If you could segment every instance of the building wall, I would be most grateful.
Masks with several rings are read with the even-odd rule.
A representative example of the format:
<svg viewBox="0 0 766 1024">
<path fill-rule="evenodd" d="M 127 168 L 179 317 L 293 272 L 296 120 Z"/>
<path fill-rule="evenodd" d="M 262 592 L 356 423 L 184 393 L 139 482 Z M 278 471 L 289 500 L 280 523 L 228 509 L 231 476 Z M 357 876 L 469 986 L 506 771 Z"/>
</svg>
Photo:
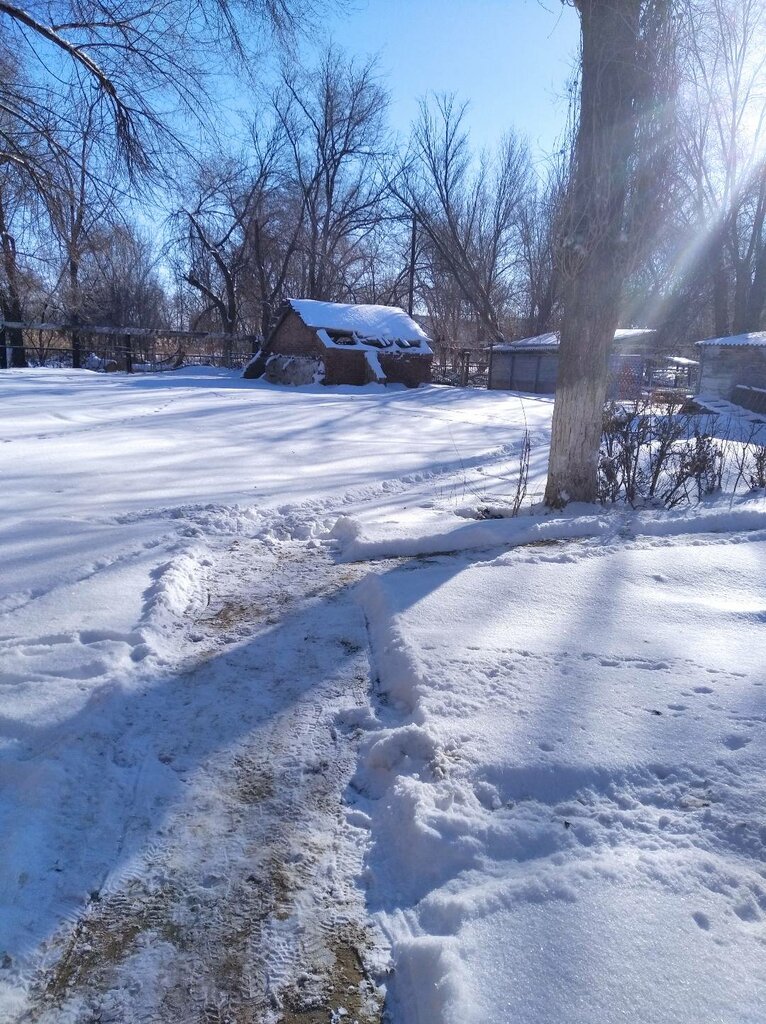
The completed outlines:
<svg viewBox="0 0 766 1024">
<path fill-rule="evenodd" d="M 324 357 L 324 349 L 314 331 L 305 325 L 301 319 L 294 311 L 290 311 L 269 338 L 267 348 L 267 354 L 276 353 L 280 354 Z"/>
<path fill-rule="evenodd" d="M 423 354 L 419 355 L 411 354 L 387 354 L 383 351 L 379 357 L 380 364 L 390 383 L 402 383 L 409 387 L 416 387 L 423 383 L 428 383 L 431 379 L 432 356 Z"/>
<path fill-rule="evenodd" d="M 699 390 L 701 394 L 731 400 L 735 386 L 742 384 L 754 387 L 766 387 L 766 347 L 744 346 L 705 346 L 700 349 L 701 355 L 701 365 Z"/>
<path fill-rule="evenodd" d="M 510 390 L 551 395 L 555 390 L 558 371 L 558 352 L 519 351 L 514 353 L 507 352 L 493 353 L 490 388 L 497 390 Z"/>
<path fill-rule="evenodd" d="M 330 385 L 347 384 L 361 386 L 368 382 L 368 372 L 366 360 L 363 351 L 350 349 L 324 349 L 325 373 L 324 383 Z"/>
<path fill-rule="evenodd" d="M 491 368 L 488 385 L 490 390 L 505 390 L 510 388 L 510 354 L 495 352 L 492 355 Z"/>
</svg>

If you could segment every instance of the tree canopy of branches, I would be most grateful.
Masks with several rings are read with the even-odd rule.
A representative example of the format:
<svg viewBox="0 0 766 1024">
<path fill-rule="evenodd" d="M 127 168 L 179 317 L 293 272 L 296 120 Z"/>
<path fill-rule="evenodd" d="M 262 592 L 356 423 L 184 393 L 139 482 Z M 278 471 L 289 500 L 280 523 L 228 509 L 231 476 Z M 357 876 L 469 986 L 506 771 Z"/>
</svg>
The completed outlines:
<svg viewBox="0 0 766 1024">
<path fill-rule="evenodd" d="M 29 166 L 30 158 L 17 141 L 31 132 L 45 135 L 51 108 L 57 105 L 63 118 L 67 117 L 67 98 L 78 92 L 100 106 L 117 152 L 130 172 L 145 170 L 158 161 L 159 146 L 172 137 L 170 110 L 176 105 L 188 116 L 198 117 L 205 108 L 200 102 L 209 73 L 217 68 L 222 42 L 236 55 L 244 53 L 244 38 L 263 24 L 280 33 L 288 31 L 310 6 L 310 0 L 173 0 L 31 0 L 23 6 L 0 0 L 0 42 L 7 53 L 18 54 L 20 62 L 33 63 L 37 71 L 34 81 L 20 82 L 16 76 L 0 76 L 0 160 L 11 159 Z"/>
<path fill-rule="evenodd" d="M 383 167 L 386 157 L 385 111 L 388 97 L 376 80 L 374 63 L 358 65 L 331 47 L 312 72 L 284 68 L 271 99 L 270 114 L 250 127 L 250 147 L 235 159 L 204 167 L 191 187 L 195 199 L 181 213 L 188 229 L 182 259 L 189 263 L 183 278 L 205 298 L 200 318 L 215 313 L 223 330 L 232 331 L 245 323 L 258 325 L 263 334 L 286 289 L 310 298 L 339 299 L 357 291 L 370 265 L 374 237 L 386 213 L 386 183 Z"/>
<path fill-rule="evenodd" d="M 507 135 L 495 159 L 486 153 L 474 160 L 465 123 L 466 108 L 450 96 L 438 96 L 421 103 L 420 116 L 414 128 L 410 150 L 392 180 L 392 191 L 416 222 L 425 239 L 436 274 L 446 271 L 453 277 L 465 301 L 494 339 L 502 338 L 501 324 L 511 289 L 513 272 L 518 262 L 524 203 L 529 194 L 531 173 L 527 148 L 513 133 Z"/>
<path fill-rule="evenodd" d="M 357 64 L 332 47 L 325 52 L 317 67 L 308 71 L 285 67 L 273 101 L 274 111 L 284 133 L 290 161 L 289 171 L 300 199 L 304 218 L 304 231 L 301 240 L 301 293 L 309 298 L 333 299 L 344 293 L 363 244 L 380 220 L 386 194 L 386 181 L 382 169 L 387 153 L 386 111 L 389 97 L 377 80 L 375 61 Z"/>
</svg>

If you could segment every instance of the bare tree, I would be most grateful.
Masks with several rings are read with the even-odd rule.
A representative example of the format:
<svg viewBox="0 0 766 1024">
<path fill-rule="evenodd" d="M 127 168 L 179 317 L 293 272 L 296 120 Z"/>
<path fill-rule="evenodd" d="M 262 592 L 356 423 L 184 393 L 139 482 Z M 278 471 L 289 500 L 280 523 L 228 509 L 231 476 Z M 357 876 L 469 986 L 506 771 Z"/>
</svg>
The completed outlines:
<svg viewBox="0 0 766 1024">
<path fill-rule="evenodd" d="M 269 127 L 254 125 L 251 129 L 252 147 L 246 155 L 231 159 L 222 166 L 209 164 L 201 170 L 194 185 L 195 201 L 180 213 L 180 219 L 186 222 L 187 231 L 181 259 L 185 264 L 182 277 L 204 300 L 196 320 L 197 324 L 213 313 L 220 321 L 220 329 L 230 333 L 244 326 L 265 335 L 275 309 L 282 299 L 305 223 L 305 201 L 294 180 L 283 128 L 278 121 Z"/>
<path fill-rule="evenodd" d="M 236 58 L 244 55 L 246 46 L 264 25 L 283 36 L 314 8 L 313 0 L 182 0 L 32 0 L 23 6 L 0 0 L 0 40 L 9 52 L 34 54 L 37 78 L 32 89 L 0 79 L 0 107 L 12 129 L 35 130 L 50 104 L 36 99 L 39 89 L 54 94 L 69 94 L 73 85 L 93 97 L 104 113 L 119 153 L 129 171 L 145 170 L 161 160 L 161 147 L 176 137 L 167 111 L 171 105 L 180 106 L 185 116 L 204 121 L 207 105 L 201 102 L 208 72 L 215 69 L 215 56 L 223 50 Z M 0 126 L 0 151 L 14 156 L 14 131 L 4 137 Z"/>
<path fill-rule="evenodd" d="M 146 233 L 125 219 L 120 224 L 104 225 L 93 229 L 87 251 L 83 254 L 78 281 L 82 317 L 87 322 L 116 326 L 137 326 L 151 328 L 169 327 L 171 321 L 170 302 L 160 273 L 158 251 Z"/>
<path fill-rule="evenodd" d="M 187 251 L 189 255 L 189 265 L 183 277 L 203 298 L 205 305 L 192 326 L 196 327 L 207 314 L 214 312 L 220 321 L 220 329 L 227 333 L 235 333 L 240 322 L 240 278 L 247 264 L 247 255 L 244 240 L 244 222 L 248 212 L 247 189 L 243 181 L 243 170 L 237 163 L 231 163 L 220 173 L 209 167 L 202 173 L 211 179 L 193 207 L 182 212 L 187 222 Z"/>
<path fill-rule="evenodd" d="M 546 502 L 556 507 L 570 501 L 595 501 L 597 492 L 597 464 L 608 375 L 609 355 L 618 321 L 623 287 L 629 265 L 629 248 L 625 217 L 636 138 L 642 111 L 650 106 L 651 81 L 662 31 L 669 17 L 670 2 L 631 0 L 576 0 L 575 5 L 580 15 L 582 44 L 580 107 L 570 191 L 567 206 L 560 258 L 563 281 L 563 307 L 559 369 L 553 419 Z"/>
<path fill-rule="evenodd" d="M 523 203 L 530 183 L 529 157 L 525 146 L 512 133 L 507 136 L 495 158 L 485 153 L 475 160 L 465 125 L 466 106 L 459 106 L 453 96 L 439 96 L 421 103 L 420 116 L 414 130 L 410 152 L 391 182 L 392 191 L 417 222 L 418 227 L 442 265 L 453 276 L 465 301 L 471 306 L 493 341 L 502 337 L 501 323 L 508 297 L 509 282 L 517 261 Z"/>
<path fill-rule="evenodd" d="M 766 12 L 759 0 L 688 0 L 683 8 L 685 37 L 683 99 L 679 138 L 687 186 L 688 244 L 676 256 L 675 274 L 688 280 L 703 278 L 711 296 L 715 332 L 720 335 L 758 329 L 766 303 L 766 162 L 764 155 L 766 124 Z"/>
<path fill-rule="evenodd" d="M 302 274 L 301 293 L 309 298 L 328 299 L 340 298 L 349 291 L 349 279 L 355 277 L 355 262 L 364 256 L 364 243 L 379 223 L 386 185 L 383 167 L 389 145 L 384 120 L 388 102 L 387 94 L 377 80 L 374 60 L 360 65 L 344 56 L 338 49 L 330 48 L 323 55 L 318 66 L 308 71 L 283 68 L 281 86 L 274 96 L 274 110 L 286 136 L 295 183 L 301 197 L 304 214 L 304 228 L 299 246 Z"/>
<path fill-rule="evenodd" d="M 23 320 L 23 294 L 22 271 L 18 260 L 16 242 L 11 223 L 8 206 L 8 184 L 0 179 L 0 247 L 2 254 L 2 274 L 0 274 L 0 304 L 4 321 L 19 322 Z M 0 368 L 5 368 L 9 365 L 15 368 L 26 367 L 26 356 L 22 331 L 18 328 L 4 327 L 0 336 Z M 8 345 L 10 349 L 10 360 L 6 353 Z"/>
<path fill-rule="evenodd" d="M 83 260 L 118 216 L 118 187 L 116 182 L 97 172 L 98 158 L 94 153 L 102 119 L 99 105 L 92 99 L 75 107 L 77 118 L 77 135 L 71 127 L 67 129 L 65 145 L 52 145 L 41 182 L 43 203 L 47 212 L 48 226 L 59 255 L 58 275 L 53 290 L 57 296 L 65 319 L 75 326 L 82 321 L 84 301 L 80 277 Z M 72 334 L 72 364 L 75 369 L 81 366 L 81 337 L 76 329 Z M 55 144 L 57 136 L 53 133 L 51 137 Z"/>
<path fill-rule="evenodd" d="M 566 188 L 566 165 L 559 159 L 549 169 L 545 178 L 529 195 L 522 208 L 520 222 L 520 255 L 523 268 L 523 291 L 520 318 L 523 333 L 528 336 L 535 336 L 551 330 L 556 320 L 560 289 L 560 277 L 556 257 L 556 241 L 560 232 Z"/>
</svg>

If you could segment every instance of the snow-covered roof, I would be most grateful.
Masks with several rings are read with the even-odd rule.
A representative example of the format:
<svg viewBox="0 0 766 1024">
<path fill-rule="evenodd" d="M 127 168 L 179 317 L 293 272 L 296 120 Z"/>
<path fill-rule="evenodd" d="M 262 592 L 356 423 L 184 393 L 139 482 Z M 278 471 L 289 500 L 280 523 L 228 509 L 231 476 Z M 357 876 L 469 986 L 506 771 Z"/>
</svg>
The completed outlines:
<svg viewBox="0 0 766 1024">
<path fill-rule="evenodd" d="M 678 366 L 699 366 L 699 362 L 685 357 L 673 356 L 666 357 L 666 362 Z"/>
<path fill-rule="evenodd" d="M 654 329 L 644 328 L 624 328 L 615 330 L 615 341 L 618 342 L 634 340 L 657 333 Z"/>
<path fill-rule="evenodd" d="M 766 347 L 766 332 L 754 332 L 730 336 L 708 339 L 697 342 L 696 345 L 702 347 Z"/>
<path fill-rule="evenodd" d="M 348 345 L 348 341 L 337 344 L 332 335 L 340 335 L 363 347 L 367 345 L 377 348 L 395 346 L 415 349 L 419 353 L 430 354 L 429 338 L 419 325 L 406 313 L 398 307 L 367 304 L 343 304 L 304 299 L 287 299 L 289 305 L 306 325 L 316 330 L 321 341 L 328 347 L 344 347 Z"/>
<path fill-rule="evenodd" d="M 551 349 L 556 350 L 559 346 L 559 337 L 557 332 L 551 332 L 541 335 L 516 340 L 516 341 L 493 346 L 495 352 L 511 352 L 526 349 Z"/>
<path fill-rule="evenodd" d="M 546 350 L 557 351 L 560 343 L 559 332 L 549 332 L 543 334 L 493 346 L 494 352 L 542 351 Z M 615 330 L 615 342 L 622 342 L 633 340 L 656 333 L 653 329 L 641 328 L 625 328 Z"/>
</svg>

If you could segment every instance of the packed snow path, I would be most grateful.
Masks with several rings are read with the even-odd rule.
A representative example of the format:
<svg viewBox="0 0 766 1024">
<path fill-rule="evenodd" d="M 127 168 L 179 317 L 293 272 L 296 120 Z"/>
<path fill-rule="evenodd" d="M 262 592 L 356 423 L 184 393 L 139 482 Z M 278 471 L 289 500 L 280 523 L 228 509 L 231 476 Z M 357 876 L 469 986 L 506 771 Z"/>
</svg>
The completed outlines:
<svg viewBox="0 0 766 1024">
<path fill-rule="evenodd" d="M 342 793 L 355 765 L 355 749 L 343 716 L 367 704 L 368 674 L 364 620 L 348 591 L 356 573 L 297 543 L 270 546 L 242 539 L 211 551 L 201 564 L 166 568 L 195 576 L 199 599 L 173 628 L 175 645 L 189 653 L 173 670 L 140 673 L 131 686 L 102 691 L 65 725 L 25 737 L 28 758 L 48 765 L 56 802 L 38 810 L 33 834 L 19 839 L 28 845 L 26 889 L 15 902 L 20 937 L 40 946 L 14 980 L 31 991 L 23 1021 L 178 1022 L 328 1020 L 330 1011 L 345 1007 L 361 1024 L 379 1019 L 380 999 L 364 968 L 371 943 L 361 891 L 354 883 L 361 866 L 361 847 L 343 824 Z M 71 921 L 61 927 L 54 910 L 69 894 L 82 896 L 70 904 Z M 23 819 L 29 782 L 19 793 L 18 817 Z M 87 639 L 95 655 L 106 640 Z M 40 904 L 54 913 L 39 916 Z"/>
</svg>

